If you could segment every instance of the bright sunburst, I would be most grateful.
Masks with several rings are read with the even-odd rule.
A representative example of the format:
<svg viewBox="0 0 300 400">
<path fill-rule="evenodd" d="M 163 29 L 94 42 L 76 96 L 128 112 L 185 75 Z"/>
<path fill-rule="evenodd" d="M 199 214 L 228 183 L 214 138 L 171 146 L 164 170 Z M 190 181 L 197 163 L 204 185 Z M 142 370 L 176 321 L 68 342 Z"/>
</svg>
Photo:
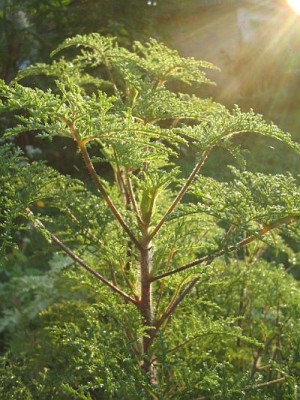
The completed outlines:
<svg viewBox="0 0 300 400">
<path fill-rule="evenodd" d="M 300 0 L 287 0 L 287 2 L 292 9 L 297 13 L 300 14 Z"/>
</svg>

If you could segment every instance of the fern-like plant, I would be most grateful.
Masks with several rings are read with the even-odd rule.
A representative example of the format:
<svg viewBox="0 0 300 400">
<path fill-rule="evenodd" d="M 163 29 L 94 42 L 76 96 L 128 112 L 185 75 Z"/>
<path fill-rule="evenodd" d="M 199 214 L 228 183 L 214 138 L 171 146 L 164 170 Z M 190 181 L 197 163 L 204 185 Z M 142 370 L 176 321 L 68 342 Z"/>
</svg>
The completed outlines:
<svg viewBox="0 0 300 400">
<path fill-rule="evenodd" d="M 63 175 L 40 162 L 29 162 L 10 143 L 1 147 L 1 248 L 3 257 L 15 239 L 15 230 L 35 228 L 74 262 L 83 268 L 97 280 L 116 296 L 124 310 L 132 306 L 140 315 L 142 327 L 140 341 L 131 341 L 133 358 L 154 389 L 162 378 L 161 359 L 165 356 L 160 345 L 175 312 L 181 304 L 197 297 L 197 284 L 208 276 L 216 259 L 240 254 L 240 249 L 255 241 L 268 240 L 271 231 L 297 221 L 300 214 L 298 184 L 291 175 L 270 176 L 247 172 L 236 136 L 251 132 L 279 140 L 299 152 L 299 147 L 287 134 L 252 111 L 242 112 L 237 106 L 231 111 L 213 101 L 173 90 L 179 82 L 181 89 L 212 83 L 203 71 L 216 68 L 209 63 L 181 57 L 178 53 L 153 40 L 146 44 L 136 43 L 132 52 L 118 46 L 114 39 L 92 34 L 67 39 L 53 52 L 54 56 L 73 47 L 71 61 L 63 57 L 50 64 L 36 64 L 22 71 L 10 85 L 0 82 L 0 112 L 14 113 L 17 123 L 7 128 L 2 137 L 7 138 L 26 132 L 53 141 L 58 135 L 75 142 L 94 187 Z M 232 168 L 230 182 L 220 182 L 201 173 L 206 160 L 217 147 L 229 152 L 239 161 L 240 169 Z M 54 88 L 48 90 L 20 85 L 20 81 L 36 75 L 46 75 L 54 80 Z M 196 164 L 187 175 L 178 158 L 190 145 L 197 154 Z M 101 174 L 101 162 L 110 165 L 113 179 L 105 180 Z M 232 335 L 240 333 L 232 327 Z"/>
</svg>

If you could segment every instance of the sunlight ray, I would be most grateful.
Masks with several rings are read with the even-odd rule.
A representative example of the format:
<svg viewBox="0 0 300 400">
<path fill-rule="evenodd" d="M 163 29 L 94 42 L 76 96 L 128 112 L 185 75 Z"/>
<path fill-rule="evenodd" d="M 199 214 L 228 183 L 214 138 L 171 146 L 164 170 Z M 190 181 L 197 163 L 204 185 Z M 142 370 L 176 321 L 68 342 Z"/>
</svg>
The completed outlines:
<svg viewBox="0 0 300 400">
<path fill-rule="evenodd" d="M 300 1 L 298 0 L 287 0 L 287 2 L 292 9 L 298 14 L 300 14 Z"/>
</svg>

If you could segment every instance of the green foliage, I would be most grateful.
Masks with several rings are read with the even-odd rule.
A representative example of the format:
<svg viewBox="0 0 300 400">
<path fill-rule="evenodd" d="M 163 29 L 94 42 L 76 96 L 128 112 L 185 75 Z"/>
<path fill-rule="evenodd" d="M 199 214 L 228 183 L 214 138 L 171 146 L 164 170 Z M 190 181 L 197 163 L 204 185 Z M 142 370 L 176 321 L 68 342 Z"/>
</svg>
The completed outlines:
<svg viewBox="0 0 300 400">
<path fill-rule="evenodd" d="M 252 111 L 229 110 L 211 100 L 176 92 L 171 82 L 179 82 L 184 87 L 211 83 L 202 69 L 213 68 L 211 64 L 180 56 L 153 39 L 146 46 L 136 42 L 134 53 L 120 47 L 114 39 L 92 34 L 66 39 L 52 55 L 64 51 L 66 56 L 50 64 L 37 64 L 24 71 L 9 85 L 0 81 L 0 112 L 14 114 L 15 123 L 8 126 L 3 135 L 3 141 L 24 132 L 38 138 L 56 141 L 59 136 L 75 142 L 94 185 L 84 178 L 85 183 L 62 174 L 40 161 L 30 161 L 11 145 L 1 146 L 1 249 L 3 256 L 3 304 L 0 325 L 8 352 L 2 357 L 2 383 L 9 398 L 48 399 L 186 399 L 218 396 L 227 399 L 254 398 L 297 399 L 299 344 L 292 332 L 299 319 L 299 285 L 278 263 L 269 263 L 269 258 L 279 261 L 278 248 L 288 267 L 297 265 L 298 255 L 291 241 L 299 236 L 299 182 L 290 175 L 269 175 L 247 171 L 243 150 L 238 143 L 239 135 L 253 133 L 278 141 L 299 152 L 299 145 L 293 142 L 290 136 Z M 216 148 L 227 151 L 235 157 L 240 168 L 231 167 L 230 180 L 221 182 L 202 173 L 203 164 Z M 44 236 L 40 245 L 45 248 L 47 266 L 30 266 L 34 259 L 35 244 L 15 246 L 25 230 L 29 243 L 36 230 Z M 36 74 L 45 74 L 55 86 L 48 90 L 19 83 Z M 191 147 L 197 157 L 195 168 L 186 175 L 177 158 Z M 102 165 L 110 165 L 111 179 L 100 177 Z M 51 259 L 48 249 L 52 242 L 61 252 Z M 294 223 L 292 240 L 289 227 L 280 232 L 282 225 Z M 10 272 L 14 266 L 19 275 Z"/>
<path fill-rule="evenodd" d="M 202 270 L 202 277 L 195 293 L 181 307 L 180 311 L 157 339 L 155 351 L 159 354 L 157 362 L 162 379 L 160 385 L 154 392 L 158 398 L 173 399 L 187 399 L 221 392 L 224 399 L 249 398 L 249 388 L 276 377 L 279 372 L 288 378 L 288 385 L 268 389 L 252 390 L 253 398 L 292 398 L 296 383 L 294 379 L 298 375 L 299 339 L 294 333 L 298 326 L 299 314 L 299 285 L 279 267 L 259 261 L 251 265 L 249 259 L 246 263 L 240 262 L 237 269 L 236 261 L 228 264 L 221 262 Z M 151 398 L 151 389 L 140 372 L 129 346 L 140 346 L 139 336 L 143 328 L 134 307 L 121 304 L 104 289 L 100 287 L 96 288 L 92 278 L 79 274 L 64 257 L 56 256 L 52 263 L 52 271 L 44 278 L 38 278 L 49 284 L 19 281 L 23 297 L 30 287 L 36 294 L 23 301 L 23 332 L 12 331 L 14 342 L 13 351 L 2 359 L 1 387 L 5 387 L 8 399 L 14 399 L 21 394 L 28 393 L 28 399 L 69 398 L 105 398 Z M 259 354 L 259 366 L 270 365 L 259 370 L 252 377 L 249 368 Z M 278 358 L 272 360 L 275 349 L 278 348 Z M 37 314 L 26 313 L 30 306 Z M 42 304 L 41 296 L 47 300 L 47 304 Z M 37 306 L 44 308 L 41 312 Z"/>
<path fill-rule="evenodd" d="M 31 313 L 27 306 L 22 310 L 24 331 L 23 343 L 29 339 L 26 322 L 31 324 L 30 339 L 26 353 L 21 357 L 17 356 L 18 361 L 13 368 L 18 375 L 18 381 L 13 384 L 8 360 L 7 373 L 3 374 L 2 387 L 6 388 L 8 398 L 12 399 L 18 392 L 17 386 L 23 385 L 30 394 L 28 398 L 38 398 L 45 399 L 54 398 L 69 399 L 71 394 L 90 393 L 98 398 L 105 398 L 105 394 L 110 398 L 126 398 L 130 393 L 134 394 L 137 390 L 138 379 L 140 372 L 136 360 L 132 358 L 130 346 L 138 344 L 142 329 L 137 312 L 129 306 L 125 307 L 100 288 L 96 290 L 90 278 L 77 273 L 62 259 L 57 257 L 51 271 L 45 278 L 39 277 L 30 284 L 28 279 L 19 282 L 23 297 L 30 287 L 32 300 L 27 297 L 27 302 L 32 308 Z M 42 304 L 41 296 L 45 299 L 47 304 Z M 143 381 L 139 389 L 143 393 Z M 30 376 L 26 372 L 28 367 L 31 371 Z M 45 311 L 40 312 L 36 305 Z M 64 293 L 63 288 L 69 290 Z"/>
<path fill-rule="evenodd" d="M 246 171 L 242 172 L 232 168 L 234 179 L 230 182 L 218 182 L 206 177 L 200 177 L 193 187 L 193 193 L 199 201 L 195 204 L 191 204 L 191 212 L 202 212 L 213 216 L 226 225 L 241 229 L 241 231 L 250 230 L 251 232 L 251 227 L 256 228 L 263 224 L 271 224 L 275 221 L 283 217 L 288 214 L 297 218 L 299 215 L 298 203 L 299 195 L 299 187 L 297 181 L 290 175 L 280 175 L 272 176 L 259 173 L 253 173 Z M 185 206 L 185 210 L 189 209 Z"/>
</svg>

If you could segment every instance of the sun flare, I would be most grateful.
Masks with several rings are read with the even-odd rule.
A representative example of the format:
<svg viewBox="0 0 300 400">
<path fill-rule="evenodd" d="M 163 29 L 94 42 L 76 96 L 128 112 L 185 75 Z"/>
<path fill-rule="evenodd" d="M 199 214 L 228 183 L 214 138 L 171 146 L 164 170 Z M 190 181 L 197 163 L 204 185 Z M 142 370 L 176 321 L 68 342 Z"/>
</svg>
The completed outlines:
<svg viewBox="0 0 300 400">
<path fill-rule="evenodd" d="M 287 2 L 292 9 L 298 14 L 300 14 L 300 0 L 287 0 Z"/>
</svg>

